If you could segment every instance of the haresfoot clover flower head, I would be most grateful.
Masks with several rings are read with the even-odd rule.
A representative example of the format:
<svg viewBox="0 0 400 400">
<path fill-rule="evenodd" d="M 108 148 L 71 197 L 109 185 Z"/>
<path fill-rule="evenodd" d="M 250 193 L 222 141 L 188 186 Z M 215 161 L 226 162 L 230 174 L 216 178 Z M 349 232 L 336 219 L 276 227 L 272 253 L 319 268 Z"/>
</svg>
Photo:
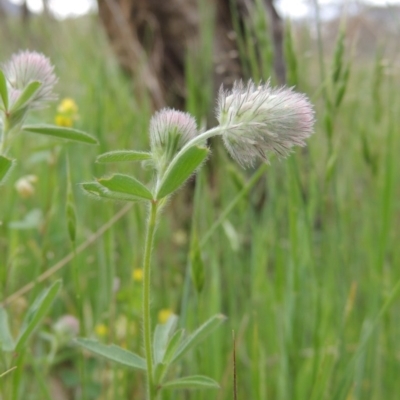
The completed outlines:
<svg viewBox="0 0 400 400">
<path fill-rule="evenodd" d="M 162 171 L 184 145 L 197 135 L 197 127 L 195 119 L 190 114 L 172 109 L 165 108 L 156 113 L 152 118 L 150 122 L 150 139 L 151 147 L 157 169 Z"/>
<path fill-rule="evenodd" d="M 9 61 L 2 66 L 4 73 L 10 87 L 10 103 L 15 102 L 19 95 L 28 84 L 34 81 L 40 82 L 41 86 L 33 96 L 29 105 L 33 108 L 42 108 L 49 101 L 57 99 L 52 90 L 57 82 L 57 78 L 54 72 L 54 67 L 50 62 L 50 60 L 41 53 L 28 51 L 22 51 L 13 55 Z"/>
<path fill-rule="evenodd" d="M 221 87 L 219 94 L 217 110 L 217 118 L 222 129 L 222 134 L 225 145 L 233 158 L 243 166 L 252 166 L 258 157 L 267 162 L 271 152 L 283 157 L 288 156 L 293 146 L 305 146 L 305 140 L 313 133 L 314 115 L 312 105 L 304 94 L 297 93 L 291 88 L 284 87 L 273 89 L 268 82 L 257 86 L 250 80 L 246 86 L 240 81 L 234 84 L 232 91 L 226 91 Z"/>
</svg>

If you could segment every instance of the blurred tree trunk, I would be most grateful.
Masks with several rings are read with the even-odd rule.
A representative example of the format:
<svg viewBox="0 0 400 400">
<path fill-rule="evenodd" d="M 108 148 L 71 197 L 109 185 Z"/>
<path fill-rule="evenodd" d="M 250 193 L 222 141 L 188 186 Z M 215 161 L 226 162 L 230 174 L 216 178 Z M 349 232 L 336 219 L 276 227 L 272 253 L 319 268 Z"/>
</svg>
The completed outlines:
<svg viewBox="0 0 400 400">
<path fill-rule="evenodd" d="M 199 0 L 98 0 L 99 14 L 121 66 L 127 71 L 134 74 L 150 93 L 156 108 L 161 107 L 167 103 L 180 107 L 183 103 L 185 96 L 185 65 L 187 52 L 194 49 L 201 49 L 200 37 L 201 31 L 199 10 L 198 6 Z M 240 65 L 229 6 L 230 0 L 203 0 L 210 10 L 214 9 L 214 15 L 215 21 L 213 50 L 215 87 L 219 87 L 221 83 L 227 80 L 231 82 L 241 76 Z M 240 14 L 245 13 L 244 0 L 237 0 Z"/>
<path fill-rule="evenodd" d="M 228 86 L 235 80 L 242 77 L 242 70 L 239 58 L 239 51 L 232 16 L 231 6 L 235 7 L 236 21 L 236 28 L 242 27 L 254 0 L 97 0 L 100 17 L 121 66 L 135 77 L 135 82 L 137 87 L 150 93 L 155 108 L 160 108 L 166 104 L 180 108 L 184 107 L 185 95 L 185 65 L 188 54 L 193 55 L 195 60 L 210 57 L 212 63 L 209 76 L 196 76 L 197 84 L 207 85 L 206 79 L 212 80 L 214 94 L 223 82 Z M 262 0 L 270 16 L 271 35 L 274 47 L 274 70 L 279 83 L 285 83 L 285 70 L 282 47 L 283 35 L 282 22 L 274 7 L 273 0 Z M 212 23 L 213 34 L 209 40 L 213 42 L 209 55 L 205 54 L 203 33 L 207 23 Z M 210 18 L 204 22 L 204 9 Z"/>
</svg>

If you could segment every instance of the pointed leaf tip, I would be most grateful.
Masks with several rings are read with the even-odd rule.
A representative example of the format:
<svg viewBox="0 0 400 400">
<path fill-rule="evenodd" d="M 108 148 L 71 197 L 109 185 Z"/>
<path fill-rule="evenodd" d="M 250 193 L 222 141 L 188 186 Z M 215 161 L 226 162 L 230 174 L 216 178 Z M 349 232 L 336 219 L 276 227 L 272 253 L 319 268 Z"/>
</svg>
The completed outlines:
<svg viewBox="0 0 400 400">
<path fill-rule="evenodd" d="M 96 138 L 85 132 L 72 128 L 61 127 L 53 125 L 39 124 L 37 125 L 24 125 L 23 130 L 27 132 L 40 134 L 68 140 L 70 141 L 74 141 L 92 145 L 95 144 L 99 144 Z"/>
</svg>

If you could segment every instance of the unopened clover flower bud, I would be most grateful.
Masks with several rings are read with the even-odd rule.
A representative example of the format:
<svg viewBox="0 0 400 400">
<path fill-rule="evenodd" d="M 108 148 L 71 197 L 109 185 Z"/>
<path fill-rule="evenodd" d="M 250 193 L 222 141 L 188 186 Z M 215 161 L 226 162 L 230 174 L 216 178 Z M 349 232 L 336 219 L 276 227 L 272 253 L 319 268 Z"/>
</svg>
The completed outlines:
<svg viewBox="0 0 400 400">
<path fill-rule="evenodd" d="M 246 86 L 241 81 L 234 84 L 232 91 L 226 91 L 221 88 L 219 95 L 217 111 L 217 118 L 222 129 L 222 134 L 225 145 L 233 158 L 243 166 L 253 165 L 258 157 L 267 162 L 271 152 L 283 157 L 288 156 L 293 146 L 305 146 L 305 140 L 313 133 L 314 115 L 313 108 L 307 97 L 303 94 L 298 93 L 287 87 L 272 88 L 269 82 L 257 86 L 250 80 Z"/>
<path fill-rule="evenodd" d="M 22 91 L 28 84 L 34 81 L 39 81 L 42 85 L 33 96 L 29 104 L 33 108 L 40 108 L 46 105 L 47 102 L 55 99 L 56 97 L 53 92 L 53 88 L 57 82 L 57 78 L 54 72 L 54 67 L 50 62 L 50 60 L 41 53 L 28 51 L 22 51 L 12 56 L 11 59 L 1 67 L 10 86 L 11 92 L 15 94 L 10 99 L 11 104 L 17 100 L 13 98 L 18 91 Z"/>
<path fill-rule="evenodd" d="M 34 175 L 29 175 L 27 176 L 21 177 L 21 178 L 17 180 L 15 184 L 15 188 L 21 197 L 26 198 L 28 198 L 34 195 L 35 191 L 34 185 L 37 181 L 37 177 Z"/>
<path fill-rule="evenodd" d="M 75 337 L 79 334 L 80 327 L 79 320 L 75 317 L 71 315 L 64 315 L 56 322 L 53 328 L 54 330 L 58 335 L 68 339 Z"/>
<path fill-rule="evenodd" d="M 190 114 L 172 109 L 162 109 L 153 116 L 150 122 L 150 139 L 154 160 L 158 168 L 162 170 L 180 149 L 188 142 L 197 135 L 197 128 L 195 119 Z"/>
</svg>

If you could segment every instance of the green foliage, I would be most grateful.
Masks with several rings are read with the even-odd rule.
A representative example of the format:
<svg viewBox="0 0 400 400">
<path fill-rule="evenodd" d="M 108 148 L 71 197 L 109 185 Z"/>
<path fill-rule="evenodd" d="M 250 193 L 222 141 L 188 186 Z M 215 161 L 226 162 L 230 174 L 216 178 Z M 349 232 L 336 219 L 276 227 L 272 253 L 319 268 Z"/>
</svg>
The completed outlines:
<svg viewBox="0 0 400 400">
<path fill-rule="evenodd" d="M 8 108 L 8 95 L 7 84 L 6 79 L 2 70 L 0 70 L 0 97 L 1 97 L 4 108 L 6 111 Z"/>
<path fill-rule="evenodd" d="M 135 369 L 146 370 L 146 360 L 136 354 L 115 345 L 105 345 L 94 340 L 81 338 L 82 339 L 76 339 L 76 343 L 80 346 L 89 351 L 97 355 L 104 357 L 109 360 L 125 366 L 127 366 Z"/>
<path fill-rule="evenodd" d="M 220 314 L 214 316 L 209 319 L 204 323 L 195 331 L 181 342 L 172 358 L 172 363 L 177 361 L 193 348 L 195 347 L 226 320 L 226 317 Z"/>
<path fill-rule="evenodd" d="M 171 163 L 167 169 L 160 184 L 160 186 L 156 194 L 156 199 L 161 199 L 169 195 L 183 185 L 187 180 L 201 165 L 206 159 L 209 153 L 208 149 L 204 147 L 199 147 L 195 146 L 189 148 L 185 151 L 179 154 Z"/>
<path fill-rule="evenodd" d="M 49 136 L 78 142 L 86 144 L 98 144 L 97 139 L 83 131 L 71 128 L 68 128 L 50 125 L 40 124 L 42 125 L 25 125 L 22 127 L 23 131 L 28 132 Z"/>
<path fill-rule="evenodd" d="M 163 389 L 219 389 L 219 384 L 214 380 L 208 377 L 199 375 L 189 376 L 180 378 L 175 380 L 164 383 L 162 386 Z"/>
<path fill-rule="evenodd" d="M 96 162 L 101 163 L 124 162 L 139 161 L 150 160 L 152 157 L 150 153 L 131 150 L 116 150 L 118 151 L 113 151 L 105 153 L 101 155 L 96 158 Z"/>
<path fill-rule="evenodd" d="M 23 109 L 28 106 L 33 97 L 40 88 L 42 85 L 42 83 L 37 81 L 32 81 L 34 82 L 31 82 L 27 85 L 19 96 L 17 100 L 12 106 L 9 113 L 13 113 Z"/>
<path fill-rule="evenodd" d="M 55 299 L 58 293 L 61 288 L 62 284 L 61 280 L 57 280 L 48 288 L 43 290 L 35 300 L 29 308 L 26 313 L 21 326 L 18 337 L 16 341 L 15 350 L 18 354 L 25 346 L 28 340 L 32 334 L 44 317 L 49 311 L 51 306 Z"/>
<path fill-rule="evenodd" d="M 7 177 L 7 176 L 11 171 L 15 163 L 15 160 L 13 160 L 4 156 L 0 155 L 0 185 L 4 182 Z"/>
<path fill-rule="evenodd" d="M 143 184 L 139 181 L 133 177 L 127 175 L 119 174 L 115 174 L 108 178 L 102 178 L 98 180 L 99 183 L 110 191 L 116 194 L 119 193 L 125 194 L 141 199 L 148 200 L 152 200 L 153 196 L 150 190 Z M 120 199 L 123 200 L 123 198 Z"/>
<path fill-rule="evenodd" d="M 201 250 L 198 238 L 196 232 L 193 232 L 192 236 L 193 236 L 191 243 L 190 255 L 191 275 L 194 286 L 199 295 L 202 291 L 204 286 L 205 280 L 205 268 L 204 263 L 202 257 Z"/>
<path fill-rule="evenodd" d="M 9 352 L 14 350 L 15 348 L 15 343 L 10 331 L 8 315 L 5 309 L 1 307 L 0 308 L 0 345 L 1 349 L 5 352 Z"/>
</svg>

